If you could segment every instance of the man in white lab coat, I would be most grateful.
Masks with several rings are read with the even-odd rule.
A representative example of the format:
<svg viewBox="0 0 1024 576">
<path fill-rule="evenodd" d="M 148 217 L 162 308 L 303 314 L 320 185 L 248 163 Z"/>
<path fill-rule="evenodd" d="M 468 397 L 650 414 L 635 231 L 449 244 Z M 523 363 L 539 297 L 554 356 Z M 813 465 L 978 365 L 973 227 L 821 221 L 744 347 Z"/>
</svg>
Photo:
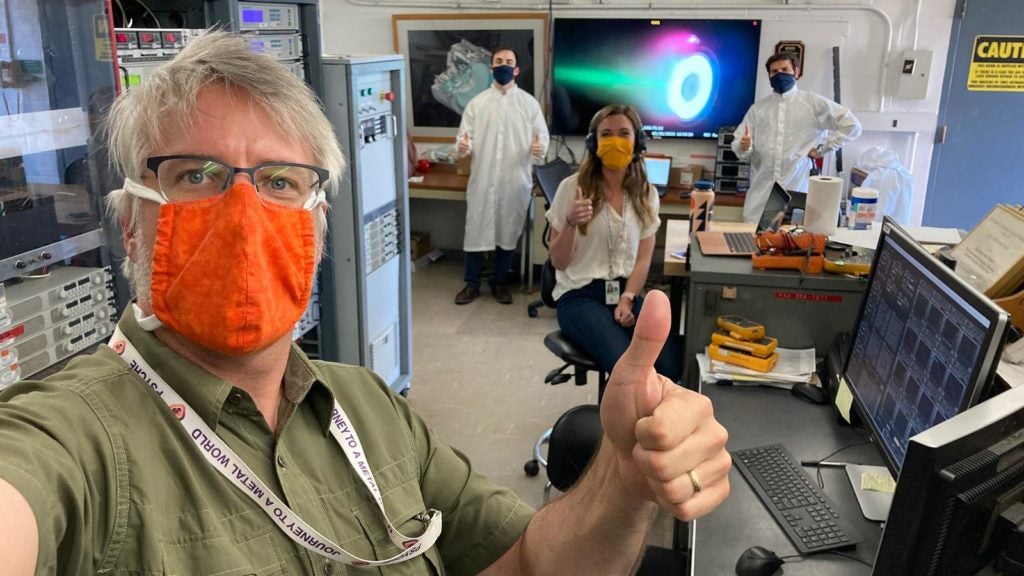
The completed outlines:
<svg viewBox="0 0 1024 576">
<path fill-rule="evenodd" d="M 467 204 L 464 249 L 466 255 L 465 286 L 456 296 L 455 304 L 467 304 L 479 296 L 484 252 L 495 250 L 495 269 L 491 285 L 494 296 L 501 304 L 512 304 L 512 298 L 507 287 L 507 277 L 513 254 L 527 214 L 532 190 L 531 157 L 544 158 L 549 140 L 549 133 L 538 102 L 534 97 L 517 87 L 514 79 L 519 73 L 516 53 L 508 48 L 497 48 L 492 55 L 492 86 L 470 100 L 463 114 L 457 139 L 459 154 L 463 156 L 472 152 L 471 173 L 467 189 Z"/>
<path fill-rule="evenodd" d="M 800 64 L 787 54 L 774 54 L 765 62 L 773 93 L 753 104 L 736 130 L 731 147 L 740 159 L 750 159 L 751 177 L 743 209 L 743 220 L 749 223 L 758 223 L 774 182 L 778 181 L 786 190 L 806 192 L 811 168 L 814 160 L 860 136 L 862 127 L 850 110 L 818 94 L 799 90 L 795 81 L 800 75 Z"/>
</svg>

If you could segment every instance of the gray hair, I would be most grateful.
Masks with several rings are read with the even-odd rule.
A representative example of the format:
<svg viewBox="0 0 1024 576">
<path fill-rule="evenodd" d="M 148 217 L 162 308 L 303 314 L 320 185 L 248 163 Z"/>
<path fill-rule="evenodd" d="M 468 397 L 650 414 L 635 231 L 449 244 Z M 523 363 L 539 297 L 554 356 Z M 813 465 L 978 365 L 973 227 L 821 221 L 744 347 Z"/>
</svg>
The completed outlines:
<svg viewBox="0 0 1024 576">
<path fill-rule="evenodd" d="M 244 93 L 270 113 L 278 129 L 309 149 L 318 163 L 329 171 L 330 175 L 326 188 L 329 195 L 333 194 L 345 168 L 345 161 L 332 127 L 312 89 L 269 56 L 253 53 L 243 37 L 221 31 L 209 31 L 192 41 L 171 61 L 161 66 L 141 84 L 121 95 L 112 106 L 106 125 L 110 159 L 119 174 L 140 183 L 145 161 L 163 143 L 165 127 L 180 125 L 191 126 L 195 119 L 198 93 L 209 84 L 221 84 Z M 138 232 L 138 199 L 121 190 L 107 196 L 107 206 L 111 215 L 133 232 Z M 148 298 L 148 278 L 136 278 L 144 270 L 134 270 L 131 262 L 125 258 L 122 268 L 136 295 Z M 316 209 L 314 215 L 318 261 L 326 231 L 326 217 L 322 210 Z"/>
</svg>

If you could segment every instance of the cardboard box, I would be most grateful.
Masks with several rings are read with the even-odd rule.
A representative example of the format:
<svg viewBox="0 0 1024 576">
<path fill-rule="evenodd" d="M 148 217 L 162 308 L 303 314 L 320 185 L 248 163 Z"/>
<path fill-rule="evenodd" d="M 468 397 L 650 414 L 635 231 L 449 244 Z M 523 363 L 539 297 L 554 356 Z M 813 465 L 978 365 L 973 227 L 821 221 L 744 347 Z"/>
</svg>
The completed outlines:
<svg viewBox="0 0 1024 576">
<path fill-rule="evenodd" d="M 414 231 L 410 231 L 410 260 L 414 262 L 426 256 L 432 249 L 430 242 L 430 234 L 426 232 Z"/>
<path fill-rule="evenodd" d="M 456 174 L 460 176 L 469 176 L 471 173 L 471 163 L 472 155 L 470 154 L 459 159 L 456 164 Z"/>
<path fill-rule="evenodd" d="M 702 178 L 704 167 L 700 164 L 691 164 L 672 169 L 671 180 L 672 184 L 686 190 L 692 189 L 695 182 Z"/>
</svg>

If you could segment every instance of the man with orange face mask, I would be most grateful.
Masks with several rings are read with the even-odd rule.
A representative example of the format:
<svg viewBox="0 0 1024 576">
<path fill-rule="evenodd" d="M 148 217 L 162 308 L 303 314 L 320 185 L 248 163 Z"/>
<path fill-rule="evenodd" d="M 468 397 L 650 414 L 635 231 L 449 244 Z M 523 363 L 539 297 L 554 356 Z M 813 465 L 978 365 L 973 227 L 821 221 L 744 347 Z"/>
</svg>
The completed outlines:
<svg viewBox="0 0 1024 576">
<path fill-rule="evenodd" d="M 120 98 L 109 115 L 110 153 L 126 180 L 123 190 L 110 194 L 110 206 L 123 231 L 128 258 L 124 266 L 136 296 L 107 345 L 41 382 L 22 382 L 0 393 L 0 551 L 4 574 L 361 574 L 367 565 L 391 574 L 624 574 L 635 565 L 656 501 L 682 519 L 705 515 L 728 495 L 726 433 L 711 415 L 707 400 L 657 377 L 651 367 L 669 328 L 669 308 L 664 295 L 649 296 L 632 345 L 609 380 L 602 411 L 605 439 L 589 471 L 567 495 L 536 513 L 514 495 L 475 473 L 463 456 L 440 440 L 405 402 L 365 368 L 310 361 L 290 340 L 291 329 L 305 307 L 323 243 L 328 192 L 343 173 L 344 162 L 332 129 L 308 88 L 264 55 L 251 54 L 244 40 L 219 32 L 195 40 L 143 84 Z"/>
</svg>

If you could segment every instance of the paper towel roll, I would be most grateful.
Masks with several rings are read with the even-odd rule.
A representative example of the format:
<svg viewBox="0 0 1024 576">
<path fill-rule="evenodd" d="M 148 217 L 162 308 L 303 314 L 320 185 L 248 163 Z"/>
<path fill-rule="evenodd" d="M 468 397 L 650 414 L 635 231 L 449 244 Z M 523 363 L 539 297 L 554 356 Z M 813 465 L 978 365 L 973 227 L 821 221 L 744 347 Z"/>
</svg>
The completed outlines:
<svg viewBox="0 0 1024 576">
<path fill-rule="evenodd" d="M 806 201 L 804 228 L 811 232 L 828 235 L 836 232 L 843 187 L 843 180 L 839 178 L 826 176 L 812 176 L 809 183 Z"/>
</svg>

